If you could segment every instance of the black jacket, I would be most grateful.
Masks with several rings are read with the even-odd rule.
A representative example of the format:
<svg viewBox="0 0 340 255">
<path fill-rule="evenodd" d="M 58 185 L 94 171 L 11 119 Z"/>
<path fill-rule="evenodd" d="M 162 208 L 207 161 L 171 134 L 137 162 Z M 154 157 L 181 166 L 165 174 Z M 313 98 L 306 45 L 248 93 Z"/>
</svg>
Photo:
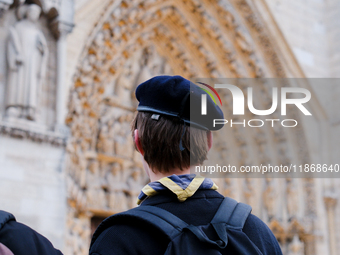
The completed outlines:
<svg viewBox="0 0 340 255">
<path fill-rule="evenodd" d="M 90 249 L 90 255 L 145 255 L 157 255 L 164 254 L 169 241 L 163 235 L 156 231 L 140 224 L 136 225 L 132 224 L 122 224 L 113 226 L 107 229 L 99 236 Z M 195 194 L 184 202 L 179 202 L 173 193 L 166 191 L 153 197 L 147 199 L 140 205 L 154 205 L 170 212 L 189 224 L 196 225 L 204 225 L 209 223 L 212 219 L 224 198 L 221 194 L 212 190 L 198 190 Z M 278 242 L 269 228 L 258 218 L 254 215 L 250 214 L 244 226 L 243 231 L 249 238 L 259 249 L 265 255 L 282 255 Z M 227 245 L 226 254 L 234 254 Z"/>
<path fill-rule="evenodd" d="M 6 212 L 0 210 L 0 242 L 12 251 L 16 255 L 63 255 L 60 251 L 54 248 L 50 241 L 32 229 L 25 225 L 17 222 L 16 221 L 13 215 Z"/>
</svg>

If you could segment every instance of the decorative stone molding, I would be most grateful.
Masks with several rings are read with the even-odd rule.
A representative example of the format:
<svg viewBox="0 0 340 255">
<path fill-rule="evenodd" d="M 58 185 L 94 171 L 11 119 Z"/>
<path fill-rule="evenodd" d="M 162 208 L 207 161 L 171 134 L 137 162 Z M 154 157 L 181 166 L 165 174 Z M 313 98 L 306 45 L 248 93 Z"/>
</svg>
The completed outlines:
<svg viewBox="0 0 340 255">
<path fill-rule="evenodd" d="M 22 125 L 13 124 L 13 123 L 0 122 L 0 134 L 8 136 L 15 138 L 24 139 L 28 139 L 35 142 L 42 143 L 46 143 L 50 144 L 54 146 L 66 147 L 67 141 L 67 137 L 63 134 L 57 133 L 50 131 L 45 130 L 41 127 L 40 126 L 40 131 L 35 125 L 30 127 L 29 123 L 27 123 L 25 127 Z"/>
</svg>

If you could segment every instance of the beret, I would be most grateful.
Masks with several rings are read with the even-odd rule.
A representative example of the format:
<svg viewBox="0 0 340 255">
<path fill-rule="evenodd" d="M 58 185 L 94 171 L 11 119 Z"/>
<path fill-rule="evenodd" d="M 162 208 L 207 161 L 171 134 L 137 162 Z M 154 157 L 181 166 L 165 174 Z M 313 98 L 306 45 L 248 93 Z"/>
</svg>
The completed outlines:
<svg viewBox="0 0 340 255">
<path fill-rule="evenodd" d="M 136 97 L 139 102 L 137 109 L 138 111 L 155 113 L 155 114 L 178 117 L 186 123 L 197 128 L 208 130 L 217 130 L 223 127 L 223 125 L 217 125 L 217 127 L 213 127 L 213 119 L 223 119 L 224 117 L 223 113 L 218 105 L 216 105 L 209 95 L 197 85 L 180 76 L 168 76 L 164 75 L 162 76 L 156 76 L 140 84 L 136 90 Z M 202 94 L 206 94 L 207 102 L 207 115 L 201 115 L 201 98 Z"/>
</svg>

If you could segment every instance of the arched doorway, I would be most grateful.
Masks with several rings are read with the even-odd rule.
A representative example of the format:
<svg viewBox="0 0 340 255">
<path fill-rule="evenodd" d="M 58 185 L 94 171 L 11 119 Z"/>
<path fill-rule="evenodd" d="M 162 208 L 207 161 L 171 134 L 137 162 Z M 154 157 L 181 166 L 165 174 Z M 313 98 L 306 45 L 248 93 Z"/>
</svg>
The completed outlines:
<svg viewBox="0 0 340 255">
<path fill-rule="evenodd" d="M 116 1 L 108 6 L 105 13 L 94 28 L 79 60 L 70 94 L 69 112 L 67 122 L 71 129 L 71 136 L 68 146 L 68 192 L 70 240 L 79 244 L 70 249 L 75 254 L 86 254 L 90 236 L 90 220 L 92 216 L 108 215 L 133 207 L 140 190 L 147 181 L 146 177 L 142 169 L 140 157 L 134 150 L 130 133 L 130 125 L 136 106 L 134 91 L 137 84 L 157 74 L 177 74 L 189 78 L 200 77 L 257 78 L 290 76 L 289 69 L 283 62 L 271 40 L 267 28 L 254 7 L 244 0 L 221 1 L 154 1 Z M 288 251 L 290 244 L 296 236 L 305 242 L 305 248 L 309 254 L 313 254 L 312 238 L 305 238 L 311 230 L 296 227 L 306 223 L 297 222 L 302 217 L 313 217 L 313 191 L 313 182 L 307 179 L 292 180 L 288 179 L 220 179 L 219 184 L 221 193 L 246 201 L 253 206 L 254 212 L 269 224 L 280 241 L 284 250 Z M 309 156 L 303 130 L 291 134 L 281 129 L 259 134 L 248 130 L 234 129 L 235 131 L 224 131 L 223 135 L 230 137 L 231 145 L 215 144 L 215 155 L 235 158 L 238 164 L 247 159 L 260 161 L 272 160 L 277 163 L 287 163 L 291 157 L 297 157 L 300 162 L 308 162 Z M 305 148 L 292 156 L 287 152 L 295 148 Z M 268 91 L 265 87 L 260 90 L 265 101 L 268 96 Z M 293 197 L 297 195 L 306 198 L 302 205 Z M 295 236 L 286 235 L 295 227 Z M 230 147 L 234 148 L 232 153 Z"/>
</svg>

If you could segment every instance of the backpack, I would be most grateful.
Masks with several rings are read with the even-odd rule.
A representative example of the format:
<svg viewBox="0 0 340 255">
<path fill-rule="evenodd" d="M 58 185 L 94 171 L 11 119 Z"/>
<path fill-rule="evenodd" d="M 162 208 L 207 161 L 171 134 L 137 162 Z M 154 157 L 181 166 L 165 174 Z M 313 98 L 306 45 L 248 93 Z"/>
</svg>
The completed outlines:
<svg viewBox="0 0 340 255">
<path fill-rule="evenodd" d="M 14 216 L 12 214 L 5 211 L 0 210 L 0 232 L 1 230 L 6 223 L 12 220 L 16 221 L 14 220 L 16 220 Z"/>
<path fill-rule="evenodd" d="M 24 254 L 34 254 L 63 255 L 60 251 L 54 248 L 53 246 L 46 238 L 27 226 L 23 224 L 17 222 L 14 216 L 10 213 L 0 210 L 0 255 L 10 255 L 14 253 L 15 255 Z M 10 226 L 5 230 L 5 225 L 10 222 L 11 222 Z M 6 246 L 3 244 L 7 243 Z"/>
<path fill-rule="evenodd" d="M 181 255 L 185 254 L 206 255 L 218 255 L 225 254 L 224 249 L 228 246 L 233 250 L 232 254 L 262 255 L 262 253 L 257 247 L 242 230 L 243 227 L 252 209 L 249 205 L 238 203 L 233 199 L 226 197 L 221 204 L 213 219 L 209 224 L 200 226 L 189 225 L 171 213 L 155 206 L 142 206 L 120 213 L 111 216 L 107 218 L 99 225 L 94 234 L 91 242 L 90 249 L 101 233 L 106 229 L 116 224 L 128 223 L 132 221 L 143 222 L 149 224 L 168 237 L 170 241 L 166 250 L 165 255 Z M 216 232 L 217 240 L 211 240 L 206 233 L 208 228 L 212 229 Z"/>
<path fill-rule="evenodd" d="M 10 213 L 0 210 L 0 232 L 3 227 L 8 221 L 15 220 L 15 217 Z M 1 243 L 1 239 L 0 242 L 0 255 L 13 255 L 13 254 L 6 246 Z"/>
</svg>

